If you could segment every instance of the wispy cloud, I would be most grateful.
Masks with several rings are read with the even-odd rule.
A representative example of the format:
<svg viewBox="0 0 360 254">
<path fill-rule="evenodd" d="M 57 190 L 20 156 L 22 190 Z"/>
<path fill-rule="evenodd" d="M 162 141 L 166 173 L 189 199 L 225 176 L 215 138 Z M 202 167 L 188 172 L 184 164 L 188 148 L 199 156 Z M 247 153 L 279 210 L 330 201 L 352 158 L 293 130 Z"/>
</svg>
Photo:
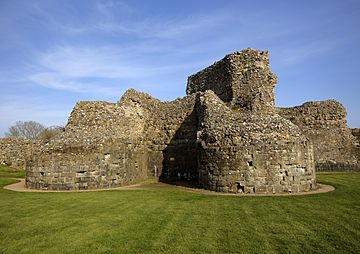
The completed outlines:
<svg viewBox="0 0 360 254">
<path fill-rule="evenodd" d="M 195 36 L 199 32 L 203 33 L 211 29 L 213 30 L 225 22 L 233 19 L 235 13 L 228 9 L 219 10 L 203 13 L 197 13 L 195 16 L 190 14 L 186 16 L 180 15 L 174 15 L 170 16 L 164 15 L 143 17 L 141 13 L 137 13 L 136 9 L 123 2 L 108 1 L 103 3 L 98 3 L 96 8 L 92 8 L 91 15 L 95 17 L 84 23 L 67 22 L 65 23 L 61 20 L 57 20 L 57 18 L 45 13 L 44 14 L 51 23 L 55 27 L 65 34 L 76 35 L 95 33 L 109 33 L 126 34 L 145 39 L 170 39 L 175 40 L 180 37 L 191 33 Z M 131 15 L 131 19 L 124 18 L 124 13 L 125 17 Z"/>
<path fill-rule="evenodd" d="M 55 72 L 41 72 L 43 73 L 38 73 L 28 76 L 26 80 L 30 81 L 34 83 L 42 86 L 48 88 L 78 93 L 89 93 L 105 95 L 110 95 L 113 93 L 113 89 L 110 87 L 105 87 L 97 85 L 93 85 L 88 82 L 78 82 L 71 79 L 63 75 L 61 75 Z"/>
<path fill-rule="evenodd" d="M 118 86 L 119 81 L 134 81 L 178 71 L 193 66 L 199 65 L 198 61 L 189 62 L 177 61 L 171 63 L 157 62 L 153 61 L 155 56 L 145 61 L 141 59 L 141 52 L 133 53 L 134 51 L 124 47 L 108 46 L 99 48 L 97 47 L 83 47 L 64 46 L 54 48 L 43 53 L 39 53 L 31 66 L 30 71 L 21 81 L 26 82 L 28 81 L 41 86 L 49 88 L 79 93 L 90 93 L 107 95 L 111 94 L 115 85 Z"/>
<path fill-rule="evenodd" d="M 132 7 L 126 3 L 122 1 L 116 0 L 118 1 L 111 0 L 107 0 L 105 1 L 101 1 L 96 3 L 96 6 L 97 10 L 105 15 L 110 15 L 116 10 L 121 13 L 126 14 L 132 14 L 136 12 L 136 10 Z"/>
<path fill-rule="evenodd" d="M 335 50 L 337 48 L 344 43 L 344 39 L 340 38 L 341 39 L 334 39 L 330 41 L 328 38 L 317 38 L 319 39 L 299 42 L 294 45 L 282 45 L 281 47 L 277 46 L 273 47 L 271 50 L 272 57 L 273 55 L 276 60 L 276 64 L 280 67 L 293 66 L 298 64 L 302 64 L 305 61 L 307 61 L 312 58 L 316 58 Z"/>
</svg>

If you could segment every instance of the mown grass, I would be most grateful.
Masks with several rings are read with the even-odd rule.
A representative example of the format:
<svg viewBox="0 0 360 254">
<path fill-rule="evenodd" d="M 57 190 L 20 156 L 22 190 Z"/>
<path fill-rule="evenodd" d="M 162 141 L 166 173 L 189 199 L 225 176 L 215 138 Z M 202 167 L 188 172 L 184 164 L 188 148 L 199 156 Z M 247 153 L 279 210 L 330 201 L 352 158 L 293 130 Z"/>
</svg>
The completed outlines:
<svg viewBox="0 0 360 254">
<path fill-rule="evenodd" d="M 360 180 L 360 174 L 349 173 L 347 174 L 318 174 L 318 181 L 337 187 L 333 192 L 307 196 L 255 197 L 213 196 L 186 192 L 172 188 L 157 190 L 129 190 L 71 193 L 18 193 L 0 189 L 0 253 L 360 253 L 360 191 L 358 187 Z M 0 178 L 0 185 L 3 186 L 17 180 Z"/>
<path fill-rule="evenodd" d="M 11 168 L 7 166 L 3 165 L 0 164 L 0 178 L 24 178 L 25 176 L 25 171 L 23 170 Z"/>
</svg>

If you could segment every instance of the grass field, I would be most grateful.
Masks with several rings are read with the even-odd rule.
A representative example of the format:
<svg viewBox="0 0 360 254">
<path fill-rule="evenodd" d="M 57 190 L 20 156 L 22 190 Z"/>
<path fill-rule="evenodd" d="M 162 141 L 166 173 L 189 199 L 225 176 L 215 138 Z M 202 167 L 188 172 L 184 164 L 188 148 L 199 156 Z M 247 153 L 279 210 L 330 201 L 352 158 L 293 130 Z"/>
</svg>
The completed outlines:
<svg viewBox="0 0 360 254">
<path fill-rule="evenodd" d="M 360 253 L 360 173 L 347 173 L 345 174 L 318 174 L 318 182 L 335 185 L 336 191 L 321 194 L 302 196 L 268 197 L 242 197 L 203 195 L 172 188 L 150 191 L 136 190 L 107 191 L 72 193 L 17 193 L 0 188 L 0 253 L 177 253 Z M 14 176 L 14 172 L 10 173 L 8 168 L 0 167 L 0 185 L 3 186 L 17 181 L 9 178 Z"/>
</svg>

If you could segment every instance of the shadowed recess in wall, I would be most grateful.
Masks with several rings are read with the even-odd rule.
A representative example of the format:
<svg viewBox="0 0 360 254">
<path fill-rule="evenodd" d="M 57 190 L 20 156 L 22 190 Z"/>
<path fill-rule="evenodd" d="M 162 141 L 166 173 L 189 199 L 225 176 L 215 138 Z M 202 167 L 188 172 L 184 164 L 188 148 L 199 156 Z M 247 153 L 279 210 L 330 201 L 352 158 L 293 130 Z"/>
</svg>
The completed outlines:
<svg viewBox="0 0 360 254">
<path fill-rule="evenodd" d="M 198 119 L 197 114 L 194 109 L 181 124 L 166 147 L 163 152 L 163 169 L 161 174 L 159 180 L 167 183 L 180 182 L 191 183 L 191 185 L 196 185 L 198 180 L 197 149 L 197 142 L 196 144 L 197 137 Z"/>
</svg>

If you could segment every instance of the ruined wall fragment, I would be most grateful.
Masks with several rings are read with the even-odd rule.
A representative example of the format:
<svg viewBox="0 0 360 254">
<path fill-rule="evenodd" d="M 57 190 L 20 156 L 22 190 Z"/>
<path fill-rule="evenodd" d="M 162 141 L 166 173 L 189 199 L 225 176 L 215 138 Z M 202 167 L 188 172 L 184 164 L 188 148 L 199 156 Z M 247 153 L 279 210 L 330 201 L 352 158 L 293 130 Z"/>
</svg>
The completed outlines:
<svg viewBox="0 0 360 254">
<path fill-rule="evenodd" d="M 316 188 L 316 182 L 312 147 L 308 139 L 304 136 L 296 125 L 276 114 L 265 115 L 251 114 L 229 108 L 211 90 L 199 95 L 200 104 L 199 111 L 201 127 L 198 141 L 201 145 L 199 149 L 199 181 L 206 188 L 217 191 L 239 193 L 275 193 L 308 191 Z"/>
<path fill-rule="evenodd" d="M 311 139 L 314 147 L 314 157 L 316 165 L 316 169 L 319 171 L 356 171 L 360 170 L 359 160 L 359 156 L 357 155 L 356 140 L 347 126 L 346 111 L 342 104 L 334 100 L 325 100 L 327 101 L 307 102 L 300 106 L 289 108 L 281 108 L 277 109 L 278 113 L 300 127 L 304 134 Z"/>
<path fill-rule="evenodd" d="M 0 163 L 7 165 L 14 168 L 23 169 L 25 168 L 25 164 L 26 158 L 28 158 L 31 154 L 33 147 L 41 143 L 40 141 L 36 140 L 31 140 L 20 138 L 0 138 Z"/>
<path fill-rule="evenodd" d="M 126 185 L 151 178 L 170 178 L 184 172 L 196 178 L 196 160 L 191 160 L 192 156 L 196 156 L 195 150 L 196 130 L 197 126 L 196 119 L 192 114 L 195 101 L 195 96 L 190 96 L 170 102 L 161 102 L 145 93 L 139 92 L 133 89 L 129 89 L 118 103 L 96 102 L 78 102 L 73 110 L 63 133 L 46 144 L 38 148 L 28 162 L 26 178 L 26 183 L 29 188 L 59 190 L 107 188 Z"/>
<path fill-rule="evenodd" d="M 350 129 L 353 136 L 357 139 L 357 143 L 359 143 L 360 141 L 360 128 L 354 128 Z"/>
<path fill-rule="evenodd" d="M 276 76 L 270 71 L 269 66 L 268 51 L 260 51 L 249 48 L 242 51 L 233 53 L 226 56 L 221 60 L 193 75 L 189 76 L 186 91 L 188 95 L 200 91 L 212 90 L 222 100 L 240 108 L 251 111 L 265 113 L 273 111 L 274 103 L 274 89 L 276 82 Z"/>
</svg>

